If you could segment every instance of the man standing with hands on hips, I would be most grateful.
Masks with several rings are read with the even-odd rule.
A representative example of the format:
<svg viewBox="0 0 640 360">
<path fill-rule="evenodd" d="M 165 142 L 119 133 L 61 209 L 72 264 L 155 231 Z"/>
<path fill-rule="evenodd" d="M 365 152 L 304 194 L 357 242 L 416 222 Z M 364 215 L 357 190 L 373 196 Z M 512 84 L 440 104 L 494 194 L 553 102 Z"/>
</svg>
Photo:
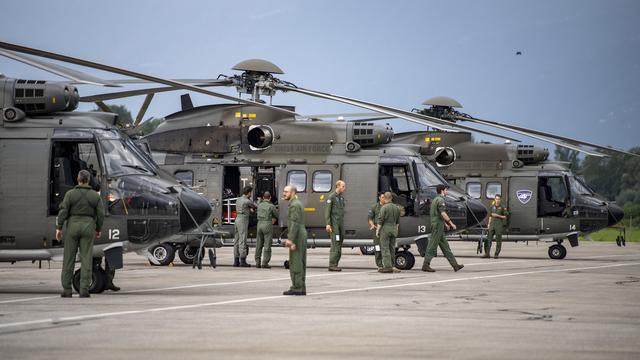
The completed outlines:
<svg viewBox="0 0 640 360">
<path fill-rule="evenodd" d="M 336 190 L 329 195 L 325 205 L 325 213 L 326 231 L 331 235 L 331 243 L 329 259 L 329 271 L 342 271 L 338 266 L 341 256 L 342 243 L 344 239 L 345 232 L 344 225 L 344 210 L 345 202 L 342 195 L 346 189 L 346 183 L 339 179 L 336 183 Z"/>
</svg>

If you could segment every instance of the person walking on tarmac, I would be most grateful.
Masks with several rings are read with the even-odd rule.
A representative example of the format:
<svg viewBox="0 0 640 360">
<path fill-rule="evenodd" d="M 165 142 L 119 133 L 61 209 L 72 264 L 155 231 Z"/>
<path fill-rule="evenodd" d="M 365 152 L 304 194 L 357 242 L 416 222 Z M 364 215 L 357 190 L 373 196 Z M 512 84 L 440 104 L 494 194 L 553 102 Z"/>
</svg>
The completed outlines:
<svg viewBox="0 0 640 360">
<path fill-rule="evenodd" d="M 383 273 L 388 273 L 399 272 L 401 271 L 392 266 L 395 253 L 395 244 L 398 233 L 400 214 L 400 210 L 396 205 L 392 203 L 392 196 L 391 192 L 386 192 L 384 195 L 384 204 L 381 208 L 376 220 L 377 226 L 376 233 L 379 237 L 382 257 L 383 268 L 377 271 Z"/>
<path fill-rule="evenodd" d="M 250 199 L 253 188 L 250 186 L 244 186 L 242 193 L 243 195 L 237 198 L 236 203 L 236 215 L 234 227 L 235 232 L 234 237 L 234 267 L 249 267 L 252 266 L 245 261 L 248 254 L 247 241 L 249 222 L 250 214 L 256 207 Z"/>
<path fill-rule="evenodd" d="M 56 221 L 56 237 L 58 241 L 63 240 L 64 247 L 61 280 L 63 289 L 61 297 L 72 297 L 72 292 L 71 288 L 76 255 L 79 251 L 81 261 L 79 297 L 90 297 L 89 290 L 92 278 L 93 252 L 94 239 L 100 237 L 104 218 L 104 207 L 99 194 L 91 189 L 89 183 L 91 174 L 85 170 L 81 170 L 77 176 L 78 185 L 66 193 L 62 202 L 59 207 L 59 211 Z M 66 231 L 62 231 L 66 222 Z"/>
<path fill-rule="evenodd" d="M 257 268 L 263 268 L 267 269 L 271 268 L 269 264 L 271 257 L 271 250 L 273 229 L 273 225 L 277 220 L 278 217 L 275 206 L 271 202 L 271 195 L 268 191 L 263 194 L 262 201 L 258 204 L 257 211 L 257 217 L 258 221 L 257 225 L 255 259 Z"/>
<path fill-rule="evenodd" d="M 382 257 L 380 243 L 380 239 L 377 233 L 377 226 L 376 219 L 379 213 L 381 208 L 384 204 L 384 194 L 385 193 L 381 192 L 378 197 L 378 201 L 371 206 L 368 213 L 368 222 L 370 230 L 373 232 L 373 239 L 375 250 L 375 263 L 379 271 L 383 268 Z"/>
<path fill-rule="evenodd" d="M 306 286 L 305 282 L 306 272 L 307 234 L 305 226 L 304 211 L 303 206 L 296 194 L 297 190 L 295 186 L 291 185 L 287 185 L 283 191 L 283 199 L 289 201 L 287 227 L 288 225 L 288 233 L 285 245 L 289 250 L 289 268 L 292 284 L 289 290 L 283 292 L 283 295 L 306 295 Z"/>
<path fill-rule="evenodd" d="M 436 186 L 437 195 L 433 200 L 430 208 L 431 232 L 422 268 L 422 271 L 431 272 L 436 272 L 429 266 L 432 259 L 436 254 L 438 245 L 456 273 L 465 266 L 457 263 L 444 234 L 445 230 L 456 229 L 456 225 L 452 222 L 447 213 L 444 198 L 448 191 L 448 186 L 441 184 Z"/>
<path fill-rule="evenodd" d="M 341 256 L 342 244 L 345 235 L 344 222 L 344 213 L 345 201 L 343 195 L 342 195 L 346 189 L 346 183 L 339 179 L 336 183 L 336 190 L 329 195 L 325 205 L 325 215 L 326 231 L 331 235 L 331 242 L 329 260 L 329 271 L 342 271 L 338 266 Z"/>
<path fill-rule="evenodd" d="M 496 248 L 494 258 L 498 259 L 501 250 L 502 236 L 507 217 L 508 217 L 508 212 L 507 208 L 501 205 L 501 195 L 496 193 L 489 220 L 489 228 L 487 240 L 484 247 L 485 255 L 484 253 L 483 258 L 489 258 L 490 254 L 491 246 L 494 236 L 496 240 Z"/>
</svg>

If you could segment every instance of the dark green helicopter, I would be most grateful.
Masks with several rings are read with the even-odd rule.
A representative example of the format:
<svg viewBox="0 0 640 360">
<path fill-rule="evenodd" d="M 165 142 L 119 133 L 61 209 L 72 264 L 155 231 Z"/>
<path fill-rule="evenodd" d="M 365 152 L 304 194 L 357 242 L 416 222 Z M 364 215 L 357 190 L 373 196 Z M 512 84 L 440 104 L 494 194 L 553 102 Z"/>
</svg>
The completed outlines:
<svg viewBox="0 0 640 360">
<path fill-rule="evenodd" d="M 435 195 L 435 186 L 447 182 L 421 155 L 419 145 L 392 145 L 393 130 L 387 125 L 301 118 L 292 106 L 270 106 L 261 97 L 273 97 L 277 91 L 292 91 L 358 106 L 387 115 L 398 114 L 381 106 L 371 106 L 348 98 L 340 99 L 322 95 L 278 79 L 273 75 L 284 73 L 279 67 L 265 60 L 251 59 L 233 66 L 242 74 L 201 81 L 202 86 L 232 86 L 241 94 L 249 94 L 249 99 L 234 98 L 236 103 L 194 107 L 188 94 L 182 96 L 182 110 L 169 116 L 154 132 L 140 139 L 139 144 L 150 152 L 160 166 L 209 199 L 213 206 L 212 223 L 232 233 L 235 216 L 235 201 L 244 185 L 254 185 L 254 200 L 266 190 L 277 195 L 286 184 L 294 184 L 305 207 L 310 247 L 328 247 L 330 243 L 323 216 L 324 204 L 336 181 L 341 179 L 347 182 L 345 222 L 346 234 L 343 247 L 369 246 L 374 243 L 367 222 L 367 212 L 381 190 L 395 193 L 395 202 L 405 210 L 401 219 L 396 265 L 400 269 L 411 269 L 416 259 L 407 249 L 415 241 L 421 246 L 430 232 L 428 213 L 431 200 Z M 480 223 L 487 214 L 486 206 L 455 188 L 446 200 L 449 212 L 460 230 Z M 81 100 L 99 102 L 134 95 L 146 95 L 148 100 L 156 92 L 176 90 L 170 86 L 89 96 Z M 164 244 L 162 254 L 172 254 L 180 243 Z M 280 227 L 286 228 L 286 207 L 280 207 Z M 424 123 L 417 115 L 409 114 L 400 117 Z M 169 263 L 171 256 L 159 260 Z M 224 242 L 230 246 L 231 238 Z"/>
<path fill-rule="evenodd" d="M 0 50 L 0 55 L 23 61 L 71 79 L 71 82 L 17 79 L 0 76 L 0 261 L 7 262 L 62 259 L 63 244 L 55 239 L 55 221 L 59 205 L 67 191 L 75 186 L 77 173 L 84 169 L 93 173 L 91 184 L 100 193 L 105 205 L 106 213 L 102 238 L 96 239 L 93 251 L 95 268 L 90 292 L 102 292 L 106 283 L 106 276 L 100 262 L 105 255 L 111 268 L 122 267 L 122 253 L 126 251 L 141 251 L 154 244 L 170 240 L 197 228 L 210 217 L 211 209 L 208 201 L 162 170 L 121 131 L 117 124 L 117 115 L 109 113 L 75 111 L 80 98 L 74 83 L 115 86 L 115 83 L 99 79 L 58 65 L 48 64 L 10 51 Z M 0 43 L 0 48 L 18 50 L 12 44 Z M 78 287 L 77 272 L 73 286 Z"/>
<path fill-rule="evenodd" d="M 513 144 L 509 141 L 503 144 L 475 143 L 471 134 L 475 129 L 460 126 L 459 122 L 469 122 L 512 132 L 585 153 L 589 156 L 607 156 L 605 152 L 616 152 L 633 156 L 637 154 L 557 135 L 493 121 L 479 119 L 454 110 L 463 106 L 455 100 L 441 96 L 427 99 L 423 104 L 430 107 L 412 112 L 435 122 L 431 130 L 396 134 L 392 143 L 407 143 L 419 145 L 426 156 L 439 170 L 448 181 L 461 187 L 472 197 L 490 207 L 496 194 L 503 195 L 503 204 L 508 207 L 510 213 L 507 230 L 502 241 L 545 241 L 553 243 L 547 251 L 551 259 L 563 259 L 568 252 L 562 244 L 567 239 L 572 247 L 578 246 L 578 235 L 585 235 L 619 223 L 625 217 L 622 208 L 593 191 L 580 176 L 573 173 L 565 163 L 547 160 L 549 153 L 547 149 L 531 145 Z M 449 237 L 453 239 L 478 241 L 486 237 L 486 228 L 476 227 Z M 618 244 L 624 244 L 624 235 L 618 236 Z M 479 243 L 478 252 L 483 251 Z"/>
</svg>

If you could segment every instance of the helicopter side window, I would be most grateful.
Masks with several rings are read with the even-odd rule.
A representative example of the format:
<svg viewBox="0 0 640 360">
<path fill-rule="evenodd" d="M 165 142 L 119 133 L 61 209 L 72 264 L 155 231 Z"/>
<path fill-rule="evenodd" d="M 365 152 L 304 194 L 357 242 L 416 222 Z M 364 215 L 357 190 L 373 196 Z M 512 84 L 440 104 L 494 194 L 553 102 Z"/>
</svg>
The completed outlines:
<svg viewBox="0 0 640 360">
<path fill-rule="evenodd" d="M 562 216 L 566 207 L 568 192 L 562 177 L 540 177 L 538 184 L 538 208 L 539 216 Z"/>
<path fill-rule="evenodd" d="M 190 187 L 194 187 L 194 175 L 193 171 L 189 170 L 179 170 L 174 172 L 174 176 L 181 182 Z"/>
<path fill-rule="evenodd" d="M 287 184 L 294 185 L 296 188 L 298 192 L 305 192 L 306 190 L 306 172 L 303 170 L 293 170 L 288 172 L 287 177 Z"/>
<path fill-rule="evenodd" d="M 481 197 L 481 183 L 477 182 L 470 182 L 466 184 L 466 191 L 472 198 L 476 199 L 480 199 Z"/>
<path fill-rule="evenodd" d="M 502 184 L 499 182 L 488 182 L 486 186 L 485 196 L 487 199 L 491 199 L 495 198 L 496 195 L 501 194 L 501 190 Z"/>
<path fill-rule="evenodd" d="M 332 187 L 332 173 L 329 171 L 324 170 L 320 171 L 316 171 L 313 173 L 312 184 L 313 192 L 327 192 L 331 191 Z"/>
</svg>

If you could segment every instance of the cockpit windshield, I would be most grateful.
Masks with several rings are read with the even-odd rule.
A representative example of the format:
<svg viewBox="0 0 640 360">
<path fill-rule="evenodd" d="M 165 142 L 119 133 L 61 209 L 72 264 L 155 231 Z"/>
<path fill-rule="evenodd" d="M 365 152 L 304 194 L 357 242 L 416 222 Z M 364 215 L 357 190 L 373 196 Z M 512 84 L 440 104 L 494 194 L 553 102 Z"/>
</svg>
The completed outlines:
<svg viewBox="0 0 640 360">
<path fill-rule="evenodd" d="M 570 184 L 572 193 L 578 195 L 593 195 L 593 191 L 589 188 L 581 177 L 575 176 L 570 176 L 569 179 Z"/>
<path fill-rule="evenodd" d="M 137 175 L 156 175 L 153 167 L 141 157 L 136 149 L 132 148 L 133 144 L 120 137 L 116 138 L 101 139 L 100 142 L 107 171 L 110 176 Z"/>
<path fill-rule="evenodd" d="M 446 180 L 435 170 L 427 164 L 423 163 L 416 163 L 416 167 L 418 174 L 418 178 L 421 188 L 424 189 L 430 187 L 434 187 L 440 184 L 446 184 Z"/>
</svg>

